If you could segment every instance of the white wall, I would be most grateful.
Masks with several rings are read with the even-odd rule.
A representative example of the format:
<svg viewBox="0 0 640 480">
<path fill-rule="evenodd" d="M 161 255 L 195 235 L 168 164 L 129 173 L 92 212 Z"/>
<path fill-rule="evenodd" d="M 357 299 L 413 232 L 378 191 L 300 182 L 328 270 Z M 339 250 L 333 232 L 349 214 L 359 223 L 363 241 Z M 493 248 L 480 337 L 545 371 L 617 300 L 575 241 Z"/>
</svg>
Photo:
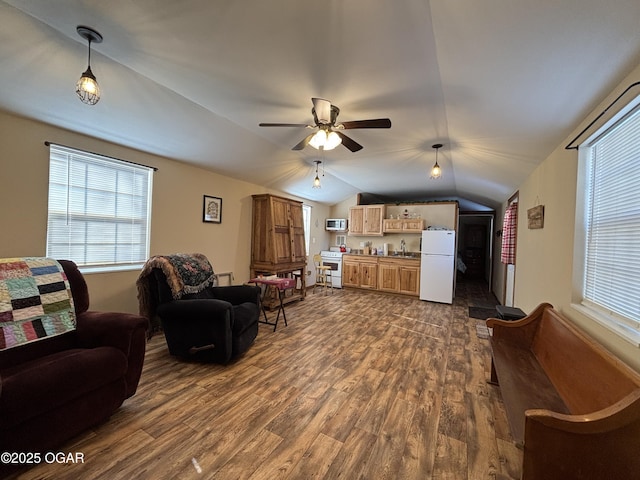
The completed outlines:
<svg viewBox="0 0 640 480">
<path fill-rule="evenodd" d="M 572 277 L 578 154 L 576 150 L 564 150 L 565 145 L 622 92 L 631 84 L 640 80 L 640 65 L 595 109 L 584 120 L 530 176 L 519 188 L 519 211 L 516 268 L 515 305 L 528 312 L 541 302 L 550 302 L 579 326 L 633 367 L 640 371 L 640 353 L 639 349 L 604 327 L 571 308 L 572 294 Z M 526 211 L 538 203 L 545 205 L 544 229 L 528 230 Z"/>
<path fill-rule="evenodd" d="M 2 228 L 2 238 L 0 242 L 0 257 L 42 256 L 46 254 L 49 148 L 43 144 L 48 141 L 156 167 L 152 202 L 151 255 L 181 252 L 201 252 L 208 256 L 216 272 L 233 271 L 236 284 L 249 280 L 251 241 L 252 194 L 273 193 L 291 198 L 295 197 L 179 162 L 106 142 L 0 111 L 0 177 L 2 184 L 0 191 L 0 224 Z M 139 271 L 85 275 L 90 291 L 92 309 L 138 312 L 138 304 L 135 284 Z M 329 215 L 329 206 L 305 201 L 312 206 L 311 235 L 320 244 L 328 244 L 328 235 L 324 230 L 324 219 Z M 202 223 L 202 203 L 204 194 L 222 198 L 222 224 Z"/>
</svg>

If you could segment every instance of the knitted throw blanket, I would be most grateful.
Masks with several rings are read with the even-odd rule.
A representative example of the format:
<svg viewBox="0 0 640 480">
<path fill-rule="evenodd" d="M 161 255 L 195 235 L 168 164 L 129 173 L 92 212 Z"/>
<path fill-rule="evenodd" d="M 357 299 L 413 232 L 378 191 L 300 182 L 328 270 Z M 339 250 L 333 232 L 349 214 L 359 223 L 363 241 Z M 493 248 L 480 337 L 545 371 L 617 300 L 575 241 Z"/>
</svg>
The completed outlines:
<svg viewBox="0 0 640 480">
<path fill-rule="evenodd" d="M 147 260 L 137 280 L 138 297 L 141 315 L 151 319 L 154 306 L 150 305 L 150 300 L 149 286 L 146 277 L 156 268 L 161 269 L 166 278 L 174 299 L 179 299 L 186 294 L 197 293 L 214 284 L 214 273 L 211 265 L 205 255 L 197 253 L 191 254 L 179 254 L 154 256 Z"/>
<path fill-rule="evenodd" d="M 0 259 L 0 350 L 6 349 L 75 330 L 76 322 L 73 300 L 67 278 L 61 265 L 54 259 L 38 257 L 16 258 Z"/>
</svg>

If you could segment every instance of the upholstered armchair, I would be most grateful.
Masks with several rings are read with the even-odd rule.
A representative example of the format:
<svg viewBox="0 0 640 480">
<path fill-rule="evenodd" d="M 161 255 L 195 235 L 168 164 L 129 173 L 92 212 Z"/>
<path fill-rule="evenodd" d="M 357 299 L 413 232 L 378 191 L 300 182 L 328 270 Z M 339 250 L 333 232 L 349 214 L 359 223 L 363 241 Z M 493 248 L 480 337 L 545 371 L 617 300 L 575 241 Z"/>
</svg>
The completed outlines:
<svg viewBox="0 0 640 480">
<path fill-rule="evenodd" d="M 260 288 L 252 286 L 213 286 L 213 271 L 203 254 L 180 254 L 153 257 L 148 260 L 138 280 L 138 286 L 141 314 L 148 316 L 153 326 L 162 326 L 169 351 L 174 356 L 206 362 L 225 364 L 247 351 L 257 337 L 260 308 Z"/>
<path fill-rule="evenodd" d="M 39 275 L 37 283 L 41 295 L 32 302 L 36 307 L 15 300 L 2 306 L 0 318 L 4 321 L 0 352 L 0 451 L 17 452 L 45 452 L 59 447 L 79 433 L 108 419 L 124 401 L 135 393 L 140 379 L 144 361 L 148 320 L 138 315 L 124 313 L 93 311 L 89 309 L 89 292 L 84 277 L 74 262 L 61 259 L 56 265 L 52 259 L 30 257 L 25 259 L 0 259 L 0 279 L 11 279 L 20 274 L 21 285 L 36 284 L 35 275 Z M 75 321 L 70 321 L 66 330 L 59 330 L 63 318 L 54 316 L 61 310 L 68 316 L 73 310 Z M 45 306 L 43 315 L 27 315 L 29 309 L 36 311 L 38 305 Z M 13 466 L 0 464 L 0 478 Z M 19 337 L 24 337 L 28 340 L 14 345 L 9 344 Z M 62 295 L 51 302 L 46 301 L 48 295 Z M 4 282 L 4 296 L 11 293 Z M 68 300 L 69 290 L 74 303 Z M 48 330 L 39 326 L 45 324 L 49 325 Z M 69 305 L 66 309 L 61 308 L 62 303 Z M 17 327 L 20 318 L 25 322 Z M 12 303 L 13 311 L 7 308 Z M 18 292 L 17 297 L 25 297 Z"/>
</svg>

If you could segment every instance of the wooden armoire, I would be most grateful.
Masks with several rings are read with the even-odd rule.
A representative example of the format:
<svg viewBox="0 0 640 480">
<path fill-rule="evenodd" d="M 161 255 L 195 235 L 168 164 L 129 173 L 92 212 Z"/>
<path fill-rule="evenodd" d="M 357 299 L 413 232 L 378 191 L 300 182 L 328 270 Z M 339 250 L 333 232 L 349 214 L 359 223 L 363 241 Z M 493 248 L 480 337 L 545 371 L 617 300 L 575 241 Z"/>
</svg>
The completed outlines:
<svg viewBox="0 0 640 480">
<path fill-rule="evenodd" d="M 306 291 L 305 273 L 306 267 L 306 254 L 302 202 L 269 194 L 253 195 L 252 253 L 250 269 L 252 279 L 258 275 L 265 275 L 276 274 L 282 277 L 292 277 L 297 279 L 297 288 L 285 300 L 289 301 L 304 298 Z"/>
</svg>

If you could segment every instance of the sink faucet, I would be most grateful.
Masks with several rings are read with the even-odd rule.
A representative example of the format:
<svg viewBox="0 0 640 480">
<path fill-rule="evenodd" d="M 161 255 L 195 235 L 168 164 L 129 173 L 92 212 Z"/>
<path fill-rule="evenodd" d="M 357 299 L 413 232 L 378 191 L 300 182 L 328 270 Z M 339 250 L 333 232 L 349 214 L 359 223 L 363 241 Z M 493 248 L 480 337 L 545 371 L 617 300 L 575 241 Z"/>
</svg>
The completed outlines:
<svg viewBox="0 0 640 480">
<path fill-rule="evenodd" d="M 406 253 L 406 244 L 404 239 L 401 239 L 400 246 L 401 246 L 401 250 L 404 256 Z"/>
</svg>

